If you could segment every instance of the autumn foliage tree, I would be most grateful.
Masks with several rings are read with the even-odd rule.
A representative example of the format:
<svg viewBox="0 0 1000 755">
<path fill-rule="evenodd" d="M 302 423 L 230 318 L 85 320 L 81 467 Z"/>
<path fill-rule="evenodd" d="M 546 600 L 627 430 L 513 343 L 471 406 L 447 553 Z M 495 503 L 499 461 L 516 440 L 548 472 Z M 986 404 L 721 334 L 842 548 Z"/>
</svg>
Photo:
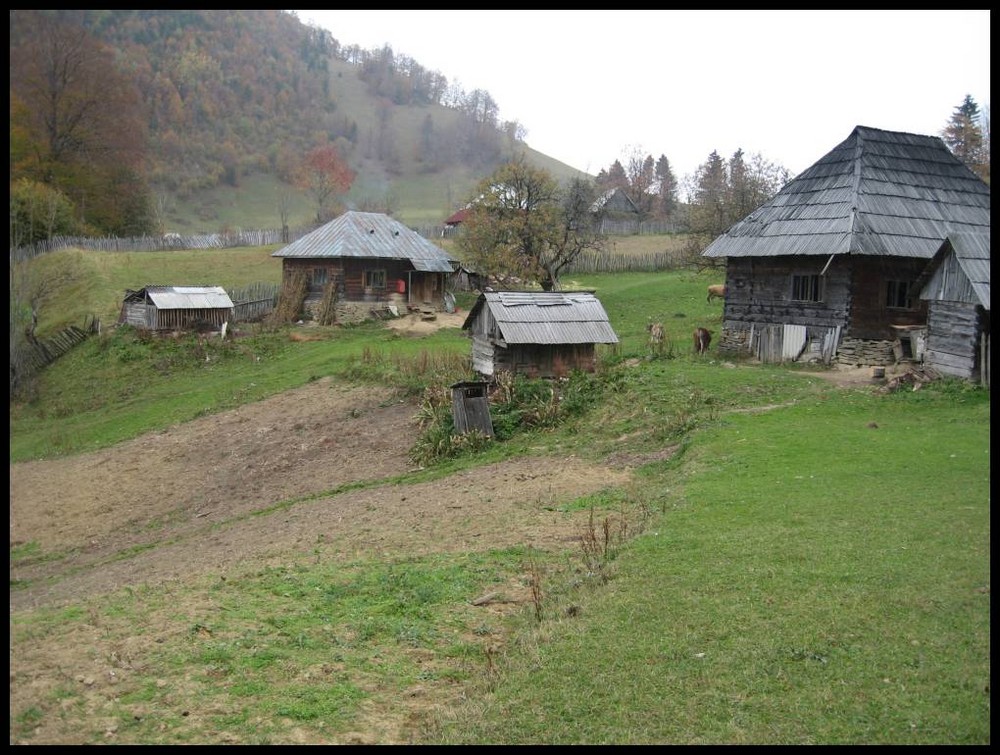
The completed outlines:
<svg viewBox="0 0 1000 755">
<path fill-rule="evenodd" d="M 324 223 L 337 215 L 339 198 L 346 194 L 350 189 L 356 176 L 336 146 L 332 144 L 327 144 L 315 148 L 308 152 L 302 162 L 295 183 L 310 194 L 317 203 L 316 223 Z"/>
<path fill-rule="evenodd" d="M 584 179 L 575 179 L 562 188 L 546 170 L 531 166 L 520 156 L 498 167 L 493 174 L 480 182 L 456 244 L 465 259 L 483 274 L 494 277 L 503 284 L 536 283 L 546 291 L 559 290 L 561 272 L 586 249 L 604 249 L 604 238 L 598 231 L 598 218 L 590 209 L 595 197 L 595 187 Z"/>
<path fill-rule="evenodd" d="M 151 194 L 146 184 L 146 122 L 135 83 L 119 69 L 112 53 L 81 27 L 59 22 L 56 18 L 40 11 L 12 11 L 10 59 L 11 119 L 11 179 L 39 182 L 60 193 L 73 203 L 81 226 L 100 234 L 139 235 L 153 230 Z"/>
</svg>

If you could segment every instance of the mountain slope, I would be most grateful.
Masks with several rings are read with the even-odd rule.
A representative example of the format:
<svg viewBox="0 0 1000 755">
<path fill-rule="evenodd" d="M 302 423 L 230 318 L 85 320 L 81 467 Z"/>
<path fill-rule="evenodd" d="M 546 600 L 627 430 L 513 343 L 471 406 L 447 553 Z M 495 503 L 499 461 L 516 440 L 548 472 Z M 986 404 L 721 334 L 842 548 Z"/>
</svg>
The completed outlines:
<svg viewBox="0 0 1000 755">
<path fill-rule="evenodd" d="M 185 232 L 281 226 L 283 212 L 292 227 L 315 222 L 316 204 L 293 183 L 297 169 L 308 149 L 325 142 L 334 142 L 358 175 L 344 203 L 359 209 L 389 211 L 410 225 L 434 225 L 467 201 L 477 181 L 518 152 L 562 181 L 581 172 L 551 159 L 510 138 L 496 119 L 488 92 L 454 93 L 441 73 L 427 71 L 416 62 L 393 54 L 389 47 L 368 52 L 333 37 L 329 32 L 304 24 L 288 11 L 187 10 L 45 11 L 64 23 L 80 26 L 115 50 L 118 61 L 137 82 L 149 117 L 151 181 L 163 230 Z M 11 38 L 16 39 L 16 23 L 29 21 L 32 11 L 11 11 Z"/>
</svg>

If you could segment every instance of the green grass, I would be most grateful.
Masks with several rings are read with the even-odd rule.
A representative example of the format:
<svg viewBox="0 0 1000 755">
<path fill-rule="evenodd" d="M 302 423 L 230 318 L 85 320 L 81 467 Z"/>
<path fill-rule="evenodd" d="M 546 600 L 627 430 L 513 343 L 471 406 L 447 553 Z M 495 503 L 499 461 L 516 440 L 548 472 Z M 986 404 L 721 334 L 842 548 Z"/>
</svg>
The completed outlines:
<svg viewBox="0 0 1000 755">
<path fill-rule="evenodd" d="M 635 456 L 637 472 L 629 489 L 610 489 L 566 506 L 593 511 L 595 536 L 606 522 L 629 519 L 629 534 L 603 550 L 598 537 L 562 554 L 505 551 L 438 554 L 416 559 L 358 561 L 347 568 L 323 561 L 323 543 L 307 544 L 284 564 L 230 579 L 134 588 L 58 610 L 42 609 L 11 612 L 11 652 L 99 634 L 120 649 L 112 663 L 130 663 L 130 638 L 150 638 L 139 665 L 75 742 L 102 742 L 113 718 L 116 742 L 149 744 L 223 742 L 255 744 L 342 741 L 372 707 L 391 709 L 417 687 L 465 701 L 416 720 L 416 744 L 988 744 L 990 740 L 990 393 L 959 381 L 939 381 L 916 391 L 880 394 L 868 387 L 837 389 L 794 368 L 723 361 L 714 347 L 706 357 L 693 356 L 688 339 L 694 325 L 717 326 L 722 308 L 703 301 L 707 276 L 676 272 L 581 278 L 576 284 L 595 289 L 623 343 L 601 352 L 600 402 L 556 427 L 530 432 L 423 474 L 438 474 L 513 454 L 558 453 L 600 460 L 613 453 Z M 296 343 L 265 332 L 227 346 L 161 348 L 108 335 L 78 349 L 45 372 L 38 402 L 10 408 L 10 461 L 79 453 L 332 375 L 339 380 L 382 380 L 407 393 L 455 368 L 446 355 L 467 353 L 468 342 L 460 332 L 443 331 L 427 339 L 403 339 L 374 327 L 332 329 L 325 341 Z M 92 705 L 80 684 L 67 683 L 10 712 L 10 740 L 28 742 L 46 721 Z M 468 604 L 470 596 L 524 575 L 535 573 L 544 597 L 508 622 L 492 621 Z M 645 324 L 662 320 L 673 348 L 652 355 L 645 342 Z M 27 544 L 10 553 L 13 560 L 39 558 L 38 547 Z M 484 655 L 482 642 L 505 637 L 503 652 Z"/>
<path fill-rule="evenodd" d="M 649 471 L 650 492 L 666 512 L 620 555 L 611 587 L 580 598 L 579 619 L 559 620 L 526 632 L 530 652 L 513 656 L 503 682 L 479 696 L 431 737 L 447 743 L 908 744 L 989 743 L 989 404 L 982 396 L 884 397 L 851 392 L 758 414 L 733 414 L 694 433 L 682 466 Z"/>
</svg>

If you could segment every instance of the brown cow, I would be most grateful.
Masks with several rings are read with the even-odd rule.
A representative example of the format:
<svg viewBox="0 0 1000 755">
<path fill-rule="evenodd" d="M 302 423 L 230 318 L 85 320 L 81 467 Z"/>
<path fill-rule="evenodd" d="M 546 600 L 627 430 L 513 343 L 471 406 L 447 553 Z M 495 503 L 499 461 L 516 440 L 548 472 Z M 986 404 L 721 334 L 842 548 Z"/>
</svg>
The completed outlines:
<svg viewBox="0 0 1000 755">
<path fill-rule="evenodd" d="M 708 293 L 706 301 L 711 302 L 713 298 L 719 298 L 724 300 L 727 293 L 727 286 L 722 284 L 708 285 Z"/>
<path fill-rule="evenodd" d="M 712 333 L 707 329 L 699 327 L 695 330 L 693 335 L 694 343 L 694 349 L 696 353 L 702 354 L 706 353 L 710 345 Z"/>
</svg>

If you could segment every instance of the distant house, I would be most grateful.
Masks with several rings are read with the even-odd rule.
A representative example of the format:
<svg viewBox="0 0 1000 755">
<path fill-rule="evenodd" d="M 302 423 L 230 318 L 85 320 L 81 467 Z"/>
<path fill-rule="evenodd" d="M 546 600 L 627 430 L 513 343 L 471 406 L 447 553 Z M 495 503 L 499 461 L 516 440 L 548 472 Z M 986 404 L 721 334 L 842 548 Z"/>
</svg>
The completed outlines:
<svg viewBox="0 0 1000 755">
<path fill-rule="evenodd" d="M 947 238 L 955 233 L 990 234 L 990 187 L 954 156 L 940 138 L 857 126 L 845 140 L 786 185 L 771 201 L 756 209 L 709 244 L 702 256 L 725 259 L 727 291 L 719 349 L 747 353 L 767 362 L 810 360 L 855 365 L 888 365 L 901 359 L 920 361 L 928 322 L 927 301 L 921 299 L 915 283 Z"/>
<path fill-rule="evenodd" d="M 381 213 L 349 211 L 272 254 L 282 260 L 283 281 L 287 283 L 298 272 L 305 273 L 308 283 L 305 308 L 317 307 L 327 294 L 335 301 L 337 322 L 355 322 L 370 318 L 376 312 L 393 308 L 405 312 L 408 307 L 440 311 L 445 308 L 446 285 L 456 266 L 445 251 L 393 218 Z"/>
<path fill-rule="evenodd" d="M 618 338 L 601 303 L 592 292 L 538 292 L 484 291 L 472 307 L 462 327 L 472 340 L 472 365 L 475 372 L 489 380 L 502 370 L 531 377 L 562 377 L 575 370 L 593 372 L 596 368 L 596 344 L 617 344 Z"/>
<path fill-rule="evenodd" d="M 928 303 L 927 339 L 924 364 L 944 374 L 978 380 L 985 386 L 990 386 L 990 235 L 988 230 L 984 233 L 955 233 L 948 236 L 917 283 L 920 298 Z"/>
<path fill-rule="evenodd" d="M 595 200 L 590 209 L 594 213 L 600 213 L 605 217 L 615 220 L 627 219 L 632 220 L 637 220 L 641 212 L 635 204 L 621 188 L 615 187 L 605 192 Z"/>
<path fill-rule="evenodd" d="M 138 290 L 126 290 L 118 321 L 119 325 L 130 325 L 138 329 L 155 331 L 178 330 L 221 330 L 224 324 L 233 320 L 234 305 L 224 288 L 217 286 L 182 286 L 150 285 Z"/>
<path fill-rule="evenodd" d="M 467 218 L 471 210 L 470 206 L 468 205 L 451 214 L 444 222 L 442 233 L 442 237 L 449 237 L 453 235 Z"/>
</svg>

